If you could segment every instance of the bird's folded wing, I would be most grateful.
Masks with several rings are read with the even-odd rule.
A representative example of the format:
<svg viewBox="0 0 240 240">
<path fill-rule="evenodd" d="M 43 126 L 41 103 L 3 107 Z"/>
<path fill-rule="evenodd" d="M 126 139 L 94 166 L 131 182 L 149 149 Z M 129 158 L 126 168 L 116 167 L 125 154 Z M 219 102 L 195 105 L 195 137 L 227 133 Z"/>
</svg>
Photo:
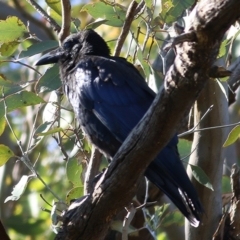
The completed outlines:
<svg viewBox="0 0 240 240">
<path fill-rule="evenodd" d="M 82 79 L 80 89 L 82 97 L 84 98 L 82 102 L 85 102 L 86 107 L 90 104 L 93 112 L 98 119 L 112 132 L 119 141 L 123 142 L 132 129 L 133 129 L 143 116 L 150 106 L 155 96 L 155 94 L 147 85 L 145 81 L 135 68 L 130 65 L 126 64 L 127 62 L 121 58 L 113 59 L 109 59 L 94 56 L 92 57 L 84 58 L 84 61 L 80 61 L 75 69 L 77 77 L 81 76 Z"/>
</svg>

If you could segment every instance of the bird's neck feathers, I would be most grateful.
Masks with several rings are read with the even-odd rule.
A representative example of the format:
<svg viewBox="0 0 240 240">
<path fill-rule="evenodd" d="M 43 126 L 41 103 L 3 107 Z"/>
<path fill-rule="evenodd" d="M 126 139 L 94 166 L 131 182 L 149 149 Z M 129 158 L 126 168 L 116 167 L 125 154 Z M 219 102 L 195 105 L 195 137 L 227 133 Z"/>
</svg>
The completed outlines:
<svg viewBox="0 0 240 240">
<path fill-rule="evenodd" d="M 83 42 L 83 47 L 81 51 L 82 54 L 85 55 L 91 55 L 107 57 L 110 56 L 110 50 L 106 43 L 101 36 L 98 35 L 95 31 L 91 30 L 86 30 L 82 32 L 82 36 L 85 40 Z"/>
</svg>

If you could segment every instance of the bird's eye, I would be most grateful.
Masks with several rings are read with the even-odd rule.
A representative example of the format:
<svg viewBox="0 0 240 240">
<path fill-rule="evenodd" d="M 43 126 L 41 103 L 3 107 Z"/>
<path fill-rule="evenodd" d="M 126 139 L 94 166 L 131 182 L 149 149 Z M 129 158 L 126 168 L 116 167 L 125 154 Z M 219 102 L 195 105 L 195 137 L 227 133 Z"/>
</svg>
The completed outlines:
<svg viewBox="0 0 240 240">
<path fill-rule="evenodd" d="M 78 44 L 80 43 L 76 40 L 72 39 L 67 41 L 63 44 L 63 48 L 66 50 L 71 50 L 72 49 L 74 45 Z"/>
</svg>

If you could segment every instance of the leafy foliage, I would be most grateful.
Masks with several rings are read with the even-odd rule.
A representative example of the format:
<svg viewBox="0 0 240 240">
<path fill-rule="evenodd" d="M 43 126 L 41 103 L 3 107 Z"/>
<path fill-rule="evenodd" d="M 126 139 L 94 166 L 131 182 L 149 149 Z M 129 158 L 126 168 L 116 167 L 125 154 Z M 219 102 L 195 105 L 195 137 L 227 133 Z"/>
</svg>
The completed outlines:
<svg viewBox="0 0 240 240">
<path fill-rule="evenodd" d="M 17 201 L 21 196 L 24 192 L 27 186 L 28 181 L 29 181 L 32 176 L 28 176 L 24 175 L 21 178 L 21 180 L 19 182 L 14 188 L 11 194 L 12 194 L 12 195 L 6 198 L 4 203 L 5 203 L 11 200 L 12 201 Z"/>
<path fill-rule="evenodd" d="M 239 139 L 240 130 L 240 126 L 238 125 L 234 127 L 229 134 L 224 144 L 223 143 L 223 147 L 226 147 L 232 144 L 237 141 L 238 137 Z"/>
<path fill-rule="evenodd" d="M 28 31 L 26 27 L 20 19 L 14 16 L 11 17 L 9 17 L 4 21 L 0 21 L 0 30 L 1 38 L 0 42 L 3 43 L 10 43 L 19 40 L 19 38 L 23 37 L 23 34 Z"/>
<path fill-rule="evenodd" d="M 83 7 L 81 11 L 87 11 L 90 15 L 96 19 L 100 18 L 104 20 L 106 20 L 105 24 L 108 25 L 115 27 L 121 27 L 123 24 L 125 19 L 126 11 L 125 11 L 117 5 L 113 8 L 112 6 L 107 4 L 108 3 L 101 2 L 98 2 L 94 3 L 88 4 L 84 6 Z"/>
<path fill-rule="evenodd" d="M 4 165 L 10 158 L 14 156 L 14 154 L 10 148 L 4 145 L 0 144 L 0 166 Z"/>
<path fill-rule="evenodd" d="M 211 184 L 209 179 L 207 175 L 205 173 L 200 167 L 190 164 L 189 164 L 193 173 L 194 176 L 197 181 L 213 191 L 214 191 L 212 184 Z"/>
</svg>

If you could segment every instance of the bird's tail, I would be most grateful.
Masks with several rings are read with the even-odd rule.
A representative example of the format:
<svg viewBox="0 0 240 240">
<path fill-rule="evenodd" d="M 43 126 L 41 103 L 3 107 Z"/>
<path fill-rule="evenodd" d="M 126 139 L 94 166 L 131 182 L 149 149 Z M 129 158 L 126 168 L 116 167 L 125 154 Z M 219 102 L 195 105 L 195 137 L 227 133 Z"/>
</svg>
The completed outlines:
<svg viewBox="0 0 240 240">
<path fill-rule="evenodd" d="M 160 153 L 154 161 L 150 164 L 145 173 L 145 176 L 153 183 L 164 192 L 179 209 L 186 218 L 187 218 L 193 227 L 198 227 L 200 220 L 200 216 L 204 211 L 202 206 L 200 202 L 196 191 L 194 187 L 189 179 L 187 174 L 181 161 L 177 149 L 176 144 L 170 144 L 178 140 L 174 138 Z"/>
</svg>

